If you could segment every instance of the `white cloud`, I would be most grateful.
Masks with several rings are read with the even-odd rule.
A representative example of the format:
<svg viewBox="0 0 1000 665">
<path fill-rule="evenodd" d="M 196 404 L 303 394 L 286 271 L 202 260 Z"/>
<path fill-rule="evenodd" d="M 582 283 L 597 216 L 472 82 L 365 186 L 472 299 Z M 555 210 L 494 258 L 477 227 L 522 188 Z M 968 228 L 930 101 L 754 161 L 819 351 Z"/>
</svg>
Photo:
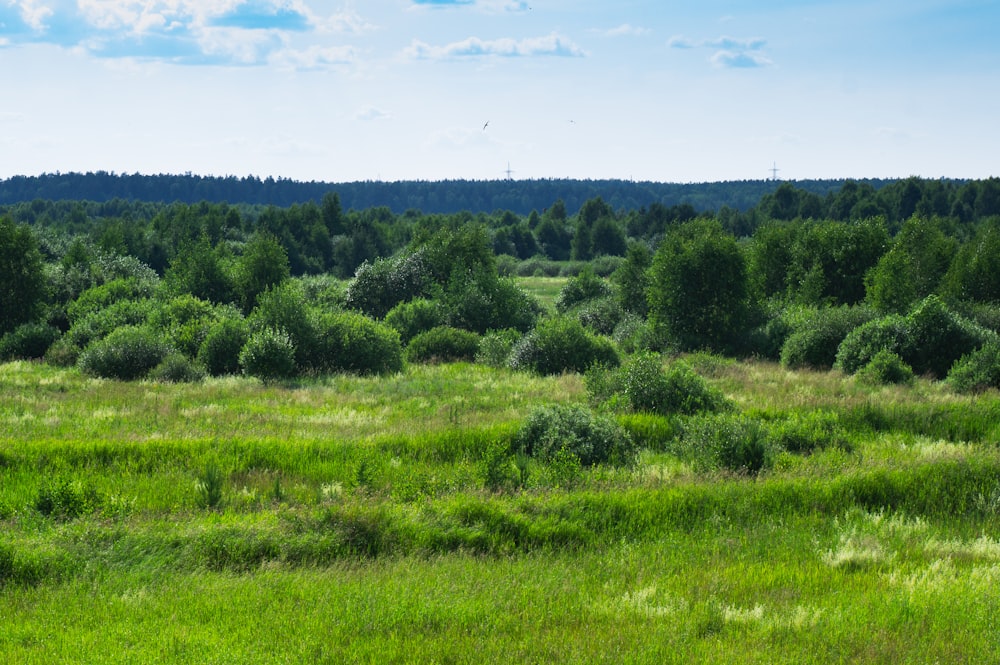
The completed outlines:
<svg viewBox="0 0 1000 665">
<path fill-rule="evenodd" d="M 681 35 L 675 35 L 669 39 L 667 43 L 669 47 L 681 49 L 690 49 L 694 48 L 699 44 Z"/>
<path fill-rule="evenodd" d="M 52 9 L 36 0 L 20 0 L 20 2 L 10 2 L 7 4 L 17 4 L 23 21 L 34 30 L 39 31 L 46 29 L 45 21 L 53 15 Z"/>
<path fill-rule="evenodd" d="M 433 60 L 454 58 L 500 56 L 507 57 L 557 56 L 570 57 L 582 57 L 587 54 L 578 46 L 566 38 L 556 33 L 543 37 L 520 39 L 504 38 L 492 40 L 484 40 L 474 37 L 442 46 L 433 46 L 416 40 L 406 49 L 405 54 L 408 58 Z"/>
<path fill-rule="evenodd" d="M 758 54 L 741 51 L 729 51 L 723 50 L 715 53 L 710 60 L 712 64 L 718 67 L 731 68 L 752 68 L 765 67 L 773 64 L 769 59 Z"/>
<path fill-rule="evenodd" d="M 365 106 L 357 110 L 354 116 L 354 119 L 364 121 L 368 121 L 387 120 L 392 118 L 392 114 L 373 106 Z"/>
<path fill-rule="evenodd" d="M 727 50 L 741 51 L 754 50 L 758 50 L 762 48 L 766 45 L 766 40 L 760 38 L 744 39 L 737 39 L 724 36 L 717 39 L 703 42 L 705 46 Z"/>
<path fill-rule="evenodd" d="M 356 52 L 354 48 L 349 46 L 335 46 L 325 47 L 315 45 L 303 50 L 286 49 L 279 51 L 272 55 L 269 60 L 272 64 L 293 69 L 324 69 L 328 67 L 353 64 L 356 59 Z"/>
<path fill-rule="evenodd" d="M 602 32 L 605 36 L 612 37 L 637 36 L 641 36 L 649 34 L 651 32 L 648 28 L 637 27 L 626 23 L 619 26 Z"/>
</svg>

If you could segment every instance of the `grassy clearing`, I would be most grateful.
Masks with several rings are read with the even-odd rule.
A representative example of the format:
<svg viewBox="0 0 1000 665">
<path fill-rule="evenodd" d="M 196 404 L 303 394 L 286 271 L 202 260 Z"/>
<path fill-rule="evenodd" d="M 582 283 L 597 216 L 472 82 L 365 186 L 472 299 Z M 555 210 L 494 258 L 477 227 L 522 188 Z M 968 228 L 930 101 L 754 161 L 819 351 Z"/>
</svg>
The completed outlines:
<svg viewBox="0 0 1000 665">
<path fill-rule="evenodd" d="M 281 387 L 234 379 L 186 385 L 92 381 L 70 371 L 23 363 L 0 365 L 0 652 L 5 662 L 607 662 L 979 662 L 998 651 L 994 619 L 1000 604 L 1000 466 L 997 394 L 960 398 L 929 382 L 875 391 L 837 373 L 789 372 L 773 364 L 732 362 L 694 355 L 686 360 L 749 417 L 772 425 L 825 413 L 818 423 L 835 423 L 844 442 L 805 453 L 784 451 L 756 478 L 696 468 L 670 451 L 683 422 L 644 414 L 618 418 L 647 445 L 634 467 L 577 469 L 571 477 L 537 461 L 527 465 L 521 489 L 484 490 L 483 453 L 506 440 L 537 403 L 585 403 L 586 393 L 580 376 L 539 378 L 467 364 L 411 367 L 399 377 L 376 379 L 337 377 Z"/>
</svg>

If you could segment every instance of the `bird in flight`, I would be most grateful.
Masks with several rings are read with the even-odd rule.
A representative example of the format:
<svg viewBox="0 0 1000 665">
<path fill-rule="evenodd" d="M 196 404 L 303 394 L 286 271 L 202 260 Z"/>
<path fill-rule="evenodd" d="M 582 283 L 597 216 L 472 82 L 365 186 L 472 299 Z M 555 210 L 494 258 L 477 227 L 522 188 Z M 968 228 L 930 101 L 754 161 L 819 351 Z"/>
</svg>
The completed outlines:
<svg viewBox="0 0 1000 665">
<path fill-rule="evenodd" d="M 489 124 L 489 121 L 485 121 L 487 122 L 483 125 L 483 130 L 484 132 Z"/>
</svg>

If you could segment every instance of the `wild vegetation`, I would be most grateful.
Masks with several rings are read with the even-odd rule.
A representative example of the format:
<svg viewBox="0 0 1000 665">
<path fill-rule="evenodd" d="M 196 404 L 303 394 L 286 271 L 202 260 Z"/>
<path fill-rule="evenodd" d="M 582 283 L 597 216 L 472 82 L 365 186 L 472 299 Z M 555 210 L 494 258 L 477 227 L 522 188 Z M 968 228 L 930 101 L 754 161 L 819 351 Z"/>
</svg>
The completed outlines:
<svg viewBox="0 0 1000 665">
<path fill-rule="evenodd" d="M 514 213 L 438 215 L 341 210 L 337 197 L 285 209 L 206 204 L 153 206 L 149 217 L 93 219 L 80 207 L 41 203 L 0 219 L 0 602 L 0 655 L 13 662 L 182 662 L 831 662 L 975 661 L 996 651 L 994 617 L 1000 608 L 1000 382 L 1000 287 L 994 269 L 993 180 L 956 185 L 912 179 L 876 190 L 850 183 L 824 200 L 784 184 L 750 211 L 673 217 L 657 208 L 619 212 L 595 198 L 570 215 L 561 204 L 523 220 Z M 35 208 L 61 216 L 25 220 Z"/>
</svg>

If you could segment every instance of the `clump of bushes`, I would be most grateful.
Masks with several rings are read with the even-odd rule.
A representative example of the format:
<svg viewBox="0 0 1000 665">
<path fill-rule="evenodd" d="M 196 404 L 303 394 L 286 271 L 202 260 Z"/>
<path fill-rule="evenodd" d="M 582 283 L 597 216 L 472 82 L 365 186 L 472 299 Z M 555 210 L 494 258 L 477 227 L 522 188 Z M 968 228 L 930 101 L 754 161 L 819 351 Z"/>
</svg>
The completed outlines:
<svg viewBox="0 0 1000 665">
<path fill-rule="evenodd" d="M 92 343 L 80 354 L 77 364 L 81 371 L 92 376 L 129 381 L 143 378 L 166 357 L 171 348 L 158 333 L 147 327 L 133 326 L 124 326 L 114 330 L 106 337 Z"/>
<path fill-rule="evenodd" d="M 272 328 L 265 328 L 251 334 L 239 355 L 239 364 L 246 375 L 258 378 L 266 383 L 295 377 L 297 369 L 295 359 L 295 347 L 289 335 L 285 331 Z"/>
<path fill-rule="evenodd" d="M 616 366 L 621 363 L 613 343 L 607 338 L 598 336 L 588 331 L 574 318 L 562 316 L 545 320 L 515 344 L 511 352 L 509 364 L 514 370 L 529 371 L 543 375 L 552 375 L 567 372 L 583 373 L 594 365 Z"/>
<path fill-rule="evenodd" d="M 203 380 L 207 372 L 202 365 L 188 357 L 179 351 L 174 350 L 169 352 L 163 360 L 149 372 L 149 378 L 156 381 L 176 383 L 194 383 Z"/>
<path fill-rule="evenodd" d="M 398 304 L 385 315 L 384 323 L 398 332 L 402 343 L 406 345 L 417 335 L 444 324 L 445 313 L 440 303 L 424 298 L 417 298 L 407 302 Z"/>
<path fill-rule="evenodd" d="M 791 323 L 791 330 L 781 347 L 780 360 L 783 366 L 791 368 L 831 369 L 836 361 L 837 349 L 851 331 L 870 320 L 872 316 L 870 311 L 861 307 L 842 306 L 821 308 L 803 316 L 800 321 Z"/>
<path fill-rule="evenodd" d="M 507 366 L 509 356 L 514 346 L 522 336 L 521 332 L 515 329 L 507 328 L 508 329 L 489 331 L 480 339 L 479 346 L 476 356 L 475 361 L 492 367 L 498 368 Z"/>
<path fill-rule="evenodd" d="M 912 368 L 898 355 L 888 350 L 884 349 L 875 354 L 871 360 L 857 372 L 856 377 L 861 381 L 874 385 L 908 384 L 913 382 L 914 376 Z"/>
<path fill-rule="evenodd" d="M 896 354 L 918 374 L 928 374 L 937 378 L 944 378 L 956 360 L 989 342 L 997 340 L 996 334 L 950 311 L 937 296 L 929 296 L 906 316 L 892 315 L 866 323 L 850 333 L 840 345 L 835 366 L 852 375 L 873 360 L 880 351 L 888 351 Z"/>
<path fill-rule="evenodd" d="M 637 447 L 624 429 L 612 418 L 595 414 L 585 407 L 573 405 L 552 405 L 535 408 L 515 436 L 511 447 L 515 454 L 521 454 L 547 463 L 571 455 L 584 467 L 600 464 L 627 465 L 633 462 L 637 453 Z"/>
<path fill-rule="evenodd" d="M 722 469 L 737 473 L 755 476 L 765 469 L 771 468 L 778 448 L 771 438 L 768 431 L 759 420 L 740 415 L 721 414 L 690 417 L 682 425 L 677 447 L 681 457 L 689 460 L 702 470 Z"/>
<path fill-rule="evenodd" d="M 439 326 L 419 334 L 410 341 L 405 351 L 405 359 L 410 362 L 439 362 L 474 361 L 478 351 L 480 338 L 477 334 L 461 329 L 444 326 Z"/>
<path fill-rule="evenodd" d="M 607 298 L 613 295 L 613 289 L 609 283 L 595 274 L 590 265 L 584 267 L 578 275 L 569 279 L 560 291 L 555 301 L 555 305 L 558 312 L 563 313 L 582 303 L 597 299 Z"/>
<path fill-rule="evenodd" d="M 952 367 L 946 379 L 951 388 L 961 393 L 969 393 L 980 392 L 991 388 L 1000 390 L 1000 342 L 991 342 L 959 359 Z"/>
<path fill-rule="evenodd" d="M 247 342 L 250 334 L 248 325 L 244 319 L 236 317 L 222 319 L 209 328 L 199 349 L 197 357 L 199 361 L 210 375 L 215 376 L 238 374 L 240 370 L 240 353 Z"/>
<path fill-rule="evenodd" d="M 653 352 L 640 352 L 631 357 L 619 368 L 605 368 L 597 367 L 587 372 L 585 379 L 587 388 L 593 401 L 634 412 L 647 412 L 665 415 L 674 414 L 689 415 L 699 413 L 722 411 L 728 407 L 728 402 L 721 392 L 710 387 L 705 380 L 681 360 L 673 363 L 665 370 L 661 357 Z"/>
<path fill-rule="evenodd" d="M 34 508 L 44 516 L 62 519 L 74 519 L 99 509 L 101 502 L 100 496 L 93 487 L 86 486 L 78 481 L 63 480 L 56 482 L 49 482 L 39 489 L 34 501 Z"/>
<path fill-rule="evenodd" d="M 48 324 L 39 322 L 30 322 L 21 325 L 4 335 L 0 339 L 0 361 L 4 361 L 17 359 L 28 360 L 43 358 L 51 346 L 61 335 L 59 330 Z"/>
<path fill-rule="evenodd" d="M 347 372 L 365 375 L 377 375 L 397 373 L 403 369 L 403 351 L 398 332 L 357 312 L 341 311 L 324 313 L 317 316 L 314 322 L 314 345 L 309 357 L 309 369 L 321 372 Z"/>
</svg>

